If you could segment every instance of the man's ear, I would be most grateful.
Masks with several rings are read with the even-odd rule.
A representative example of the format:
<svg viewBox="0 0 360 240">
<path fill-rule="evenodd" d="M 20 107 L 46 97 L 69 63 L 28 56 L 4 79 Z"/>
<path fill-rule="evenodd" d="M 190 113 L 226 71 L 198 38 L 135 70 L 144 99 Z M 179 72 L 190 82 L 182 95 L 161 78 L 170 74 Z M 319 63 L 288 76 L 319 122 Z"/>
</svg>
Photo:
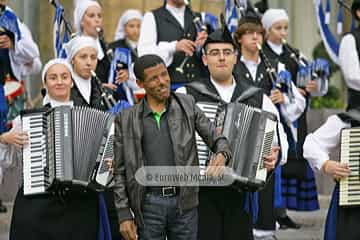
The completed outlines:
<svg viewBox="0 0 360 240">
<path fill-rule="evenodd" d="M 202 56 L 202 60 L 204 65 L 207 66 L 207 57 L 204 53 Z"/>
</svg>

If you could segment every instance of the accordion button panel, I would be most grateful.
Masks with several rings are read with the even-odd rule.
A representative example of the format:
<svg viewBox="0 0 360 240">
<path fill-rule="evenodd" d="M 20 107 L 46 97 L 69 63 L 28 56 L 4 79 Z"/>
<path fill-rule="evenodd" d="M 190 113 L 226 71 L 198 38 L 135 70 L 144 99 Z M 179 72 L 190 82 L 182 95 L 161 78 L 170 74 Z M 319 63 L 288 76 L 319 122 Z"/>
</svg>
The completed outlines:
<svg viewBox="0 0 360 240">
<path fill-rule="evenodd" d="M 343 129 L 341 133 L 341 147 L 340 162 L 348 165 L 351 171 L 350 175 L 340 181 L 339 204 L 341 206 L 349 206 L 360 205 L 360 128 L 351 128 L 347 129 Z"/>
<path fill-rule="evenodd" d="M 43 114 L 39 113 L 22 118 L 22 125 L 23 131 L 28 132 L 29 138 L 29 144 L 23 147 L 23 166 L 24 188 L 24 195 L 34 194 L 39 193 L 44 193 L 48 185 L 48 182 L 46 178 L 47 172 L 45 167 L 46 155 L 45 142 L 46 138 L 46 134 L 44 130 L 43 123 Z"/>
<path fill-rule="evenodd" d="M 209 150 L 207 146 L 200 136 L 196 132 L 196 141 L 198 156 L 199 162 L 200 174 L 201 176 L 205 176 L 206 165 L 208 160 L 210 156 L 210 154 Z M 210 121 L 214 122 L 216 117 L 216 115 L 218 108 L 218 104 L 212 103 L 198 102 L 197 105 L 204 113 L 206 117 L 210 119 Z"/>
</svg>

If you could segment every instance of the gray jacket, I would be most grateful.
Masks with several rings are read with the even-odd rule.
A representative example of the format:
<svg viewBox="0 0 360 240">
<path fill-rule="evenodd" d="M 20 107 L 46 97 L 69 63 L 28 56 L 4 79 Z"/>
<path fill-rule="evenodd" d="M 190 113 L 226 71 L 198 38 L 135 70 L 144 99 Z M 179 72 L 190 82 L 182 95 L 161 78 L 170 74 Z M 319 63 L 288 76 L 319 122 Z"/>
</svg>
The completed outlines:
<svg viewBox="0 0 360 240">
<path fill-rule="evenodd" d="M 136 181 L 135 176 L 136 171 L 144 165 L 144 160 L 141 143 L 142 145 L 143 128 L 142 115 L 144 111 L 144 98 L 140 103 L 129 109 L 124 110 L 116 117 L 115 124 L 115 134 L 114 145 L 115 163 L 114 176 L 115 180 L 114 193 L 115 202 L 120 222 L 133 217 L 131 210 L 134 214 L 136 224 L 142 226 L 143 220 L 141 210 L 142 202 L 145 192 L 145 187 L 141 185 Z M 199 165 L 195 139 L 195 129 L 213 152 L 225 152 L 230 156 L 231 154 L 227 140 L 224 136 L 215 133 L 215 127 L 195 104 L 195 100 L 190 96 L 177 93 L 172 93 L 169 100 L 168 117 L 168 121 L 169 129 L 173 146 L 175 164 L 178 166 L 195 166 Z M 180 187 L 179 200 L 178 204 L 180 211 L 190 209 L 198 205 L 198 187 Z"/>
</svg>

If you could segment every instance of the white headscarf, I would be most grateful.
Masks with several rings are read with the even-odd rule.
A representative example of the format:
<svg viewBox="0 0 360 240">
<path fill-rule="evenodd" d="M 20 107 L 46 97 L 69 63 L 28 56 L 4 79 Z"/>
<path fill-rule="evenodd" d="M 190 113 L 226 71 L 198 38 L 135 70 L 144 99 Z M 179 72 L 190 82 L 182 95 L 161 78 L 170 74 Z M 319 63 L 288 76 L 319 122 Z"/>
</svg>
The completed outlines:
<svg viewBox="0 0 360 240">
<path fill-rule="evenodd" d="M 262 18 L 262 24 L 266 31 L 269 31 L 270 27 L 275 23 L 282 20 L 286 20 L 289 21 L 289 18 L 285 10 L 283 9 L 268 9 L 264 14 Z"/>
<path fill-rule="evenodd" d="M 81 32 L 81 22 L 84 15 L 87 9 L 92 6 L 96 6 L 100 8 L 101 8 L 100 4 L 96 1 L 90 0 L 77 0 L 76 6 L 74 12 L 74 26 L 77 34 L 79 35 Z"/>
<path fill-rule="evenodd" d="M 125 11 L 121 17 L 120 18 L 118 22 L 117 28 L 116 28 L 114 40 L 123 39 L 125 38 L 125 31 L 124 33 L 125 26 L 130 20 L 137 19 L 141 21 L 142 21 L 142 17 L 143 19 L 141 12 L 135 9 L 130 9 L 126 11 Z"/>
<path fill-rule="evenodd" d="M 71 74 L 72 77 L 73 75 L 73 71 L 71 66 L 67 60 L 66 59 L 58 58 L 54 58 L 56 59 L 52 59 L 45 64 L 43 68 L 41 76 L 42 76 L 42 80 L 43 84 L 45 84 L 45 80 L 46 74 L 49 68 L 54 65 L 58 64 L 62 64 L 63 65 L 67 68 L 68 68 Z"/>
<path fill-rule="evenodd" d="M 73 71 L 71 66 L 67 60 L 66 59 L 56 58 L 47 62 L 43 68 L 41 76 L 42 76 L 42 81 L 45 87 L 45 82 L 46 74 L 50 67 L 57 64 L 61 64 L 64 65 L 70 72 L 72 78 L 73 76 Z M 43 101 L 43 105 L 45 105 L 48 103 L 50 103 L 50 98 L 47 93 L 44 97 Z"/>
<path fill-rule="evenodd" d="M 70 62 L 71 60 L 75 55 L 78 51 L 86 47 L 91 47 L 95 49 L 98 53 L 98 48 L 96 40 L 94 38 L 87 36 L 77 36 L 75 37 L 65 44 L 64 43 L 64 48 L 66 52 L 68 61 Z"/>
</svg>

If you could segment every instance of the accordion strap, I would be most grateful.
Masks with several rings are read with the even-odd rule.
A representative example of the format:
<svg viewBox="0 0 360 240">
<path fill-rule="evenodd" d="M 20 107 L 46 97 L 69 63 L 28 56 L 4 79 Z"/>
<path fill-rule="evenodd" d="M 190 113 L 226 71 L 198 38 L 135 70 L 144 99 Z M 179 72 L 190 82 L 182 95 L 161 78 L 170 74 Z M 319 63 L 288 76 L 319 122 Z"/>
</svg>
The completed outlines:
<svg viewBox="0 0 360 240">
<path fill-rule="evenodd" d="M 351 123 L 349 122 L 355 121 L 359 123 L 360 123 L 360 110 L 358 109 L 351 109 L 346 112 L 338 114 L 339 118 L 345 122 Z"/>
<path fill-rule="evenodd" d="M 245 90 L 236 100 L 235 102 L 241 102 L 251 97 L 261 91 L 261 89 L 259 88 L 250 86 L 250 87 Z"/>
<path fill-rule="evenodd" d="M 204 83 L 200 82 L 197 82 L 195 81 L 185 85 L 185 86 L 193 89 L 211 98 L 216 101 L 218 101 L 222 103 L 224 103 L 224 101 L 216 94 L 210 91 Z"/>
<path fill-rule="evenodd" d="M 185 86 L 193 89 L 213 99 L 222 103 L 225 103 L 218 95 L 210 91 L 204 83 L 198 82 L 192 82 L 188 84 Z M 250 86 L 233 102 L 240 102 L 244 101 L 253 96 L 259 92 L 262 91 L 261 89 L 256 87 Z"/>
</svg>

